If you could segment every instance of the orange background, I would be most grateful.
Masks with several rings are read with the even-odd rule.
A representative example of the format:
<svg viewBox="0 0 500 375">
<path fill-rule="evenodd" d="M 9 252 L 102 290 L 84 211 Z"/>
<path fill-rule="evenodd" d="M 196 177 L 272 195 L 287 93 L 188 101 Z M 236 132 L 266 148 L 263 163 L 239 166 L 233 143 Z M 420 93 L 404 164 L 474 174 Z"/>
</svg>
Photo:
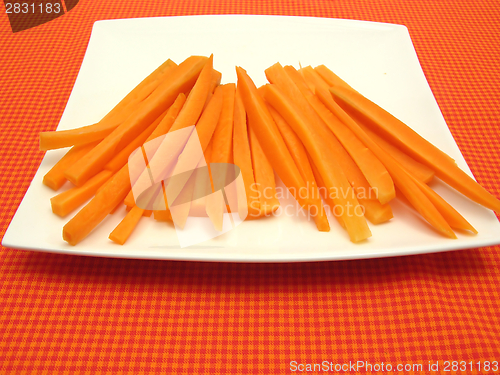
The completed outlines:
<svg viewBox="0 0 500 375">
<path fill-rule="evenodd" d="M 0 374 L 118 373 L 209 374 L 292 374 L 290 362 L 305 363 L 364 361 L 372 363 L 421 363 L 426 371 L 429 362 L 440 361 L 440 372 L 445 361 L 500 361 L 500 246 L 454 252 L 372 260 L 292 264 L 236 264 L 105 259 L 26 252 L 4 248 L 0 249 Z M 492 1 L 401 1 L 247 1 L 240 2 L 188 1 L 164 2 L 112 1 L 93 2 L 83 0 L 66 15 L 32 29 L 13 34 L 3 9 L 0 18 L 0 233 L 2 237 L 44 155 L 38 149 L 38 132 L 55 129 L 68 99 L 84 55 L 94 21 L 101 19 L 206 14 L 273 14 L 358 19 L 407 25 L 425 74 L 456 141 L 479 182 L 500 198 L 500 153 L 499 149 L 500 91 L 500 7 Z"/>
</svg>

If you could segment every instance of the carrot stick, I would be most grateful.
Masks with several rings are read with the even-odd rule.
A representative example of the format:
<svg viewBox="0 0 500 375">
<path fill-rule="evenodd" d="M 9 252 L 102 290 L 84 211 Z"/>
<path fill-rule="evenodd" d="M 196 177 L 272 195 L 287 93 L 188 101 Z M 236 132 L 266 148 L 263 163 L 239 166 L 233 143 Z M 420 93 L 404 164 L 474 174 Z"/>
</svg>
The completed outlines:
<svg viewBox="0 0 500 375">
<path fill-rule="evenodd" d="M 152 211 L 144 209 L 144 206 L 149 206 L 150 203 L 153 202 L 159 192 L 160 194 L 161 186 L 155 189 L 148 190 L 145 195 L 140 197 L 141 202 L 139 205 L 135 205 L 129 210 L 127 214 L 118 225 L 110 234 L 109 237 L 113 242 L 123 245 L 129 237 L 138 224 L 141 217 L 146 216 L 146 217 L 150 216 Z"/>
<path fill-rule="evenodd" d="M 323 205 L 321 201 L 317 182 L 310 164 L 307 153 L 302 143 L 293 130 L 286 122 L 283 118 L 275 109 L 268 105 L 267 107 L 277 126 L 294 161 L 297 166 L 302 177 L 306 183 L 307 188 L 311 190 L 309 194 L 312 197 L 317 197 L 316 205 L 319 209 L 319 214 L 314 216 L 315 223 L 319 231 L 329 231 L 330 228 L 327 216 Z"/>
<path fill-rule="evenodd" d="M 150 186 L 152 177 L 154 181 L 160 181 L 164 179 L 165 173 L 173 168 L 179 156 L 190 136 L 189 131 L 182 133 L 180 137 L 174 136 L 166 136 L 156 150 L 153 156 L 149 158 L 148 169 L 142 172 L 135 182 L 133 191 L 138 189 L 143 186 Z M 168 132 L 172 133 L 196 124 L 202 111 L 208 95 L 212 78 L 213 66 L 213 56 L 211 56 L 206 61 L 185 103 Z M 127 197 L 126 202 L 127 205 L 133 205 L 133 193 L 132 196 Z"/>
<path fill-rule="evenodd" d="M 260 205 L 260 216 L 268 216 L 278 209 L 280 205 L 276 195 L 276 186 L 274 176 L 274 172 L 270 163 L 266 157 L 255 134 L 252 126 L 250 124 L 249 129 L 249 139 L 251 154 L 252 164 L 256 186 L 256 190 L 258 190 Z M 250 119 L 248 123 L 252 123 Z"/>
<path fill-rule="evenodd" d="M 175 120 L 176 119 L 186 100 L 186 96 L 182 93 L 178 95 L 176 100 L 168 110 L 166 115 L 165 115 L 151 135 L 147 138 L 146 143 L 158 137 L 165 135 L 170 129 Z M 135 204 L 132 189 L 125 199 L 124 202 L 127 207 L 131 207 Z"/>
<path fill-rule="evenodd" d="M 321 91 L 317 91 L 318 95 L 325 105 L 347 126 L 355 133 L 358 137 L 379 159 L 384 164 L 391 175 L 397 188 L 399 188 L 416 210 L 439 232 L 443 235 L 450 238 L 456 238 L 456 236 L 447 222 L 429 199 L 398 162 L 387 153 L 364 132 L 354 120 L 333 101 L 330 95 L 323 96 Z"/>
<path fill-rule="evenodd" d="M 173 61 L 168 60 L 147 77 L 124 98 L 102 119 L 98 123 L 91 125 L 69 130 L 45 132 L 40 133 L 40 149 L 42 151 L 78 145 L 103 139 L 131 115 L 137 108 L 139 103 L 148 96 L 159 85 L 160 81 L 169 71 L 177 66 Z"/>
<path fill-rule="evenodd" d="M 275 123 L 268 110 L 263 98 L 260 95 L 254 83 L 242 68 L 238 67 L 236 69 L 238 77 L 238 90 L 241 90 L 241 95 L 253 128 L 256 134 L 262 148 L 271 165 L 286 186 L 298 202 L 300 206 L 308 210 L 313 217 L 320 213 L 319 207 L 316 203 L 313 198 L 309 196 L 305 197 L 300 192 L 304 191 L 308 192 L 305 182 L 298 169 Z M 233 145 L 235 161 L 236 165 L 236 157 L 237 147 Z M 235 129 L 236 127 L 236 116 L 235 118 Z"/>
<path fill-rule="evenodd" d="M 109 181 L 104 188 L 97 192 L 93 199 L 78 212 L 63 228 L 63 239 L 73 246 L 80 242 L 124 199 L 130 188 L 130 178 L 127 165 L 120 169 Z"/>
<path fill-rule="evenodd" d="M 74 187 L 51 198 L 51 205 L 53 213 L 61 217 L 64 217 L 73 211 L 94 196 L 99 187 L 103 185 L 114 173 L 110 171 L 104 170 L 99 173 L 86 182 L 85 184 L 79 187 Z"/>
<path fill-rule="evenodd" d="M 429 183 L 432 179 L 435 173 L 432 169 L 414 159 L 389 142 L 384 138 L 380 136 L 367 127 L 360 121 L 354 118 L 360 127 L 383 149 L 396 160 L 413 176 L 424 183 Z"/>
<path fill-rule="evenodd" d="M 345 229 L 345 224 L 342 218 L 342 216 L 335 211 L 336 204 L 333 199 L 333 195 L 329 194 L 326 185 L 323 180 L 317 168 L 312 161 L 309 155 L 307 155 L 308 157 L 310 167 L 313 174 L 314 179 L 318 187 L 318 192 L 323 198 L 335 218 L 341 226 Z M 324 210 L 324 205 L 323 208 Z"/>
<path fill-rule="evenodd" d="M 170 211 L 171 210 L 154 210 L 153 212 L 154 218 L 155 220 L 165 222 L 171 222 L 173 221 L 172 218 Z M 190 216 L 194 216 L 196 215 L 192 215 Z"/>
<path fill-rule="evenodd" d="M 259 216 L 260 208 L 260 202 L 255 190 L 255 181 L 252 163 L 251 154 L 248 136 L 245 107 L 242 100 L 240 89 L 236 90 L 234 109 L 233 146 L 233 152 L 234 164 L 240 168 L 244 183 L 245 191 L 237 191 L 238 196 L 245 194 L 246 198 L 248 213 L 248 218 L 255 218 Z M 242 207 L 238 207 L 240 218 L 244 219 L 242 212 L 247 211 Z"/>
<path fill-rule="evenodd" d="M 196 130 L 192 134 L 182 152 L 179 156 L 177 163 L 173 171 L 172 176 L 176 176 L 173 183 L 169 183 L 166 187 L 167 198 L 172 202 L 176 199 L 194 170 L 192 167 L 198 165 L 200 158 L 203 154 L 200 155 L 200 145 L 201 147 L 201 153 L 205 151 L 211 139 L 219 119 L 223 101 L 223 95 L 221 87 L 217 87 L 208 105 L 202 114 L 196 126 Z"/>
<path fill-rule="evenodd" d="M 265 98 L 286 120 L 303 142 L 305 147 L 319 171 L 327 187 L 338 190 L 335 200 L 342 213 L 342 217 L 347 231 L 352 242 L 361 242 L 372 235 L 363 214 L 359 214 L 361 208 L 352 188 L 342 170 L 335 161 L 330 146 L 335 140 L 335 136 L 324 124 L 311 107 L 291 79 L 284 74 L 280 76 L 289 81 L 284 87 L 286 94 L 276 85 L 267 85 L 265 92 Z M 271 71 L 267 69 L 266 74 Z"/>
<path fill-rule="evenodd" d="M 132 208 L 114 230 L 110 233 L 109 238 L 114 242 L 118 244 L 123 245 L 129 237 L 137 225 L 139 221 L 143 214 L 144 209 L 140 208 L 137 206 L 133 206 Z"/>
<path fill-rule="evenodd" d="M 213 68 L 211 78 L 210 87 L 205 104 L 203 110 L 205 109 L 209 102 L 213 94 L 216 87 L 220 85 L 220 83 L 222 75 L 221 73 L 214 69 Z"/>
<path fill-rule="evenodd" d="M 234 83 L 230 83 L 222 86 L 223 96 L 223 104 L 218 123 L 213 136 L 212 163 L 231 163 L 232 151 L 233 123 L 234 119 L 235 85 Z"/>
<path fill-rule="evenodd" d="M 213 137 L 206 151 L 205 156 L 209 172 L 209 178 L 213 179 L 208 183 L 202 182 L 202 185 L 206 185 L 205 190 L 206 191 L 203 202 L 205 209 L 205 215 L 208 215 L 216 231 L 223 231 L 223 217 L 226 206 L 223 192 L 224 186 L 215 186 L 214 179 L 218 176 L 214 176 L 214 169 L 212 169 L 213 141 Z M 216 173 L 220 172 L 218 169 Z M 224 173 L 224 179 L 226 176 Z"/>
<path fill-rule="evenodd" d="M 186 99 L 185 95 L 182 93 L 180 93 L 173 104 L 168 108 L 166 115 L 162 119 L 160 123 L 146 141 L 147 143 L 151 140 L 166 134 L 168 133 L 178 115 L 182 108 L 185 103 Z"/>
<path fill-rule="evenodd" d="M 198 217 L 207 217 L 207 196 L 212 193 L 212 189 L 210 185 L 209 176 L 209 166 L 212 158 L 213 148 L 213 137 L 204 152 L 204 156 L 207 167 L 207 169 L 201 169 L 199 165 L 197 170 L 193 173 L 196 173 L 194 190 L 193 193 L 193 201 L 191 202 L 191 206 L 189 216 Z"/>
<path fill-rule="evenodd" d="M 184 229 L 190 210 L 195 186 L 196 174 L 192 173 L 180 192 L 169 206 L 171 216 L 174 223 L 177 228 Z M 167 201 L 170 197 L 167 192 Z"/>
<path fill-rule="evenodd" d="M 395 197 L 395 191 L 393 182 L 387 170 L 384 166 L 366 146 L 355 136 L 353 132 L 337 119 L 323 104 L 308 87 L 300 74 L 292 66 L 288 66 L 283 69 L 292 80 L 311 106 L 333 133 L 358 166 L 369 183 L 374 189 L 380 202 L 383 204 L 387 203 Z M 275 74 L 284 73 L 280 68 Z"/>
<path fill-rule="evenodd" d="M 184 91 L 189 87 L 193 85 L 206 62 L 206 58 L 202 57 L 192 56 L 173 69 L 153 93 L 149 96 L 140 104 L 139 108 L 109 135 L 104 139 L 91 151 L 66 171 L 66 178 L 71 181 L 77 186 L 82 184 L 92 176 L 99 172 L 112 157 L 116 149 L 123 147 L 139 134 L 142 130 L 154 121 L 165 109 L 173 103 L 178 94 Z"/>
<path fill-rule="evenodd" d="M 72 147 L 44 176 L 43 180 L 43 184 L 44 184 L 55 191 L 57 191 L 67 180 L 64 174 L 65 170 L 90 151 L 94 147 L 97 145 L 97 142 L 91 142 L 91 143 Z"/>
<path fill-rule="evenodd" d="M 459 168 L 449 156 L 420 136 L 408 126 L 357 92 L 335 87 L 329 88 L 335 99 L 343 106 L 369 119 L 369 123 L 386 138 L 406 152 L 411 156 L 434 170 L 436 175 L 446 183 L 474 201 L 492 210 L 500 212 L 500 201 Z"/>
<path fill-rule="evenodd" d="M 171 128 L 171 132 L 196 124 L 203 110 L 211 86 L 213 69 L 213 54 L 205 62 L 203 68 L 182 109 Z"/>
<path fill-rule="evenodd" d="M 104 167 L 104 169 L 109 171 L 116 172 L 120 169 L 126 164 L 129 157 L 131 153 L 139 147 L 143 145 L 147 139 L 151 136 L 153 132 L 166 114 L 168 113 L 166 111 L 158 117 L 153 123 L 144 130 L 133 140 L 112 158 Z"/>
<path fill-rule="evenodd" d="M 355 90 L 343 80 L 324 65 L 320 65 L 314 68 L 314 69 L 327 83 L 330 87 L 333 86 L 338 86 L 343 87 L 350 90 Z"/>
<path fill-rule="evenodd" d="M 452 228 L 462 230 L 469 231 L 475 234 L 479 232 L 457 211 L 440 196 L 432 189 L 427 185 L 415 177 L 408 173 L 412 179 L 417 185 L 424 193 L 435 206 L 445 219 Z"/>
</svg>

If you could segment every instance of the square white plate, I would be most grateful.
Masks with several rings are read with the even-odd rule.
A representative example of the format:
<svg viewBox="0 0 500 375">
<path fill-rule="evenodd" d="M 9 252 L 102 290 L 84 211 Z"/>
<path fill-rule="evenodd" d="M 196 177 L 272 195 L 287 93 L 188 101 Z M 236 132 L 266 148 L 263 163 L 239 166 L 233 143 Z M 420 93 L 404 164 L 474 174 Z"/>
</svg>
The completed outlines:
<svg viewBox="0 0 500 375">
<path fill-rule="evenodd" d="M 362 93 L 398 117 L 454 158 L 462 169 L 470 172 L 445 122 L 422 71 L 406 27 L 398 25 L 334 19 L 268 16 L 191 16 L 100 21 L 95 23 L 84 60 L 58 129 L 67 129 L 95 123 L 143 78 L 169 57 L 178 63 L 191 55 L 214 55 L 214 67 L 223 73 L 223 82 L 236 82 L 235 65 L 243 66 L 258 86 L 265 83 L 264 69 L 277 62 L 297 66 L 325 64 Z M 352 244 L 343 230 L 331 219 L 331 232 L 321 234 L 307 217 L 278 217 L 246 222 L 228 233 L 195 246 L 181 249 L 173 227 L 150 218 L 142 220 L 125 246 L 119 246 L 109 240 L 108 235 L 124 215 L 124 208 L 110 216 L 87 238 L 74 248 L 62 240 L 62 227 L 69 219 L 62 219 L 52 214 L 49 200 L 55 193 L 42 184 L 42 177 L 66 150 L 58 150 L 47 153 L 3 239 L 4 246 L 22 249 L 70 254 L 131 258 L 252 262 L 338 260 L 393 256 L 471 248 L 500 243 L 500 225 L 494 213 L 472 202 L 438 182 L 432 183 L 439 193 L 463 214 L 480 233 L 475 236 L 458 233 L 458 240 L 442 238 L 414 213 L 397 202 L 392 205 L 395 218 L 389 223 L 371 227 L 373 237 L 361 244 Z"/>
</svg>

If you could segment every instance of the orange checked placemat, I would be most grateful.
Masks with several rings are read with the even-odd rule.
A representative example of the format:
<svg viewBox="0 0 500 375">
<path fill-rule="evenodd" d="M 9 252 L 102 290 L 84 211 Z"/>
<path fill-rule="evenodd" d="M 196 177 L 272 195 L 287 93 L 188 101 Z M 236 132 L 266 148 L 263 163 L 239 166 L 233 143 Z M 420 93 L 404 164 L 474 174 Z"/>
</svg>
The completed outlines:
<svg viewBox="0 0 500 375">
<path fill-rule="evenodd" d="M 368 260 L 311 263 L 253 264 L 127 260 L 59 255 L 1 248 L 0 253 L 0 374 L 121 374 L 197 374 L 382 373 L 387 374 L 500 373 L 500 246 L 443 253 Z M 402 24 L 407 26 L 424 72 L 453 135 L 477 180 L 494 195 L 500 198 L 500 130 L 500 55 L 498 51 L 500 8 L 491 1 L 294 1 L 221 2 L 189 1 L 142 3 L 134 1 L 53 1 L 50 6 L 61 15 L 35 19 L 20 18 L 24 5 L 5 0 L 0 23 L 0 231 L 4 234 L 44 155 L 38 149 L 38 133 L 56 128 L 69 97 L 83 59 L 94 22 L 105 19 L 210 14 L 259 14 L 341 18 Z M 29 9 L 47 9 L 49 1 L 27 3 Z"/>
</svg>

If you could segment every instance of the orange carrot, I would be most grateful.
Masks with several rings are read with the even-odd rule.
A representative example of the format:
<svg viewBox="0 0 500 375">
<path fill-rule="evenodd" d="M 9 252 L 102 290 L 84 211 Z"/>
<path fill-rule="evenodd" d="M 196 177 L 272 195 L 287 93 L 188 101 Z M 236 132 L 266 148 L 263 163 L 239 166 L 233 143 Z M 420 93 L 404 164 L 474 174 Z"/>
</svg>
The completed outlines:
<svg viewBox="0 0 500 375">
<path fill-rule="evenodd" d="M 223 96 L 223 105 L 218 123 L 213 136 L 212 162 L 217 163 L 230 163 L 232 152 L 232 140 L 233 132 L 235 85 L 234 83 L 230 83 L 222 86 Z"/>
<path fill-rule="evenodd" d="M 175 177 L 175 183 L 169 183 L 165 188 L 169 201 L 174 201 L 183 188 L 193 171 L 193 166 L 198 165 L 200 158 L 204 156 L 199 154 L 199 149 L 201 145 L 201 152 L 205 151 L 211 139 L 220 116 L 223 100 L 223 95 L 221 87 L 217 87 L 208 105 L 202 114 L 196 126 L 196 130 L 192 133 L 181 154 L 179 155 L 177 163 L 171 175 Z"/>
<path fill-rule="evenodd" d="M 213 66 L 213 56 L 211 56 L 206 61 L 184 105 L 169 130 L 169 134 L 196 124 L 201 114 L 208 95 L 212 78 Z M 151 182 L 151 178 L 155 181 L 161 181 L 166 172 L 173 168 L 190 135 L 189 131 L 183 132 L 180 137 L 166 137 L 161 143 L 152 157 L 149 158 L 148 166 L 148 170 L 143 171 L 137 179 L 134 186 L 148 186 Z M 133 193 L 124 201 L 128 205 L 133 205 Z"/>
<path fill-rule="evenodd" d="M 155 121 L 142 132 L 133 140 L 112 158 L 104 167 L 104 169 L 109 171 L 116 172 L 120 169 L 126 164 L 129 157 L 132 152 L 136 149 L 144 144 L 147 139 L 151 136 L 153 132 L 164 117 L 168 111 L 166 111 L 158 117 Z"/>
<path fill-rule="evenodd" d="M 365 132 L 383 149 L 396 160 L 413 176 L 424 183 L 429 183 L 432 179 L 435 173 L 432 169 L 414 159 L 389 142 L 384 138 L 380 136 L 367 127 L 360 121 L 355 118 L 354 119 Z"/>
<path fill-rule="evenodd" d="M 360 206 L 355 196 L 354 192 L 342 170 L 335 161 L 330 146 L 334 138 L 333 134 L 326 128 L 318 125 L 314 122 L 309 120 L 303 113 L 298 111 L 298 107 L 275 85 L 267 85 L 265 92 L 265 98 L 286 120 L 303 142 L 305 147 L 319 171 L 327 187 L 340 192 L 335 197 L 336 206 L 338 206 L 347 231 L 352 242 L 356 242 L 363 241 L 372 235 L 364 217 L 360 212 Z"/>
<path fill-rule="evenodd" d="M 198 78 L 188 97 L 184 106 L 172 126 L 170 131 L 175 131 L 196 124 L 202 112 L 211 87 L 213 68 L 213 55 L 206 60 L 202 70 L 200 73 Z"/>
<path fill-rule="evenodd" d="M 339 104 L 369 119 L 369 123 L 386 138 L 406 152 L 411 156 L 434 170 L 436 175 L 449 185 L 474 201 L 494 211 L 500 212 L 500 201 L 459 168 L 449 156 L 420 136 L 408 126 L 357 92 L 335 87 L 331 87 L 330 91 Z"/>
<path fill-rule="evenodd" d="M 60 131 L 42 132 L 40 135 L 40 150 L 44 151 L 54 149 L 72 146 L 101 140 L 111 133 L 122 122 L 126 120 L 137 108 L 140 102 L 150 95 L 153 90 L 159 85 L 160 81 L 169 71 L 177 66 L 173 61 L 168 60 L 147 77 L 124 98 L 102 119 L 96 124 L 75 129 Z"/>
<path fill-rule="evenodd" d="M 301 139 L 305 147 L 319 171 L 328 189 L 335 189 L 339 191 L 335 200 L 341 211 L 343 220 L 347 231 L 352 242 L 360 242 L 370 237 L 371 233 L 365 218 L 360 212 L 361 207 L 355 196 L 354 192 L 342 170 L 335 161 L 329 145 L 336 141 L 332 132 L 327 128 L 290 78 L 285 74 L 280 74 L 280 82 L 285 91 L 281 91 L 280 87 L 273 85 L 266 85 L 265 98 L 285 119 Z M 266 74 L 271 81 L 273 70 L 267 69 Z M 275 67 L 281 67 L 276 63 Z"/>
<path fill-rule="evenodd" d="M 144 209 L 140 208 L 137 206 L 133 206 L 131 210 L 127 214 L 124 218 L 112 232 L 109 236 L 109 239 L 118 244 L 123 245 L 129 237 L 137 225 L 139 221 L 143 214 Z"/>
<path fill-rule="evenodd" d="M 284 69 L 311 106 L 333 133 L 358 166 L 369 183 L 374 189 L 380 202 L 383 204 L 387 203 L 395 197 L 395 191 L 392 179 L 384 166 L 366 146 L 355 136 L 353 132 L 337 119 L 321 102 L 308 87 L 300 74 L 291 66 L 284 67 Z M 275 74 L 275 76 L 283 72 L 280 68 Z"/>
<path fill-rule="evenodd" d="M 391 175 L 395 184 L 401 191 L 417 211 L 439 232 L 443 235 L 450 238 L 456 238 L 456 236 L 447 222 L 429 199 L 398 162 L 387 153 L 364 132 L 354 120 L 333 101 L 330 95 L 323 96 L 321 91 L 317 91 L 318 95 L 325 105 L 347 126 L 353 131 L 356 135 L 379 159 L 385 166 Z"/>
<path fill-rule="evenodd" d="M 214 69 L 212 71 L 210 86 L 206 101 L 203 109 L 205 109 L 209 102 L 213 94 L 216 87 L 220 85 L 220 83 L 222 75 L 221 73 Z"/>
<path fill-rule="evenodd" d="M 310 164 L 307 153 L 302 143 L 293 130 L 286 122 L 283 118 L 275 109 L 268 105 L 269 112 L 274 120 L 293 159 L 299 170 L 302 177 L 306 183 L 306 187 L 310 190 L 310 196 L 314 198 L 318 198 L 315 203 L 318 208 L 319 214 L 314 216 L 315 223 L 319 231 L 329 231 L 330 228 L 327 216 L 323 205 L 321 201 L 317 183 Z"/>
<path fill-rule="evenodd" d="M 242 175 L 245 187 L 245 192 L 237 192 L 238 195 L 246 194 L 247 207 L 248 211 L 248 218 L 254 218 L 258 216 L 260 211 L 260 203 L 259 198 L 253 189 L 255 185 L 255 181 L 252 163 L 250 147 L 248 137 L 248 132 L 245 108 L 241 96 L 241 92 L 237 88 L 235 97 L 234 112 L 233 139 L 233 152 L 234 164 L 239 167 Z M 243 219 L 242 211 L 244 207 L 239 207 L 240 217 Z"/>
<path fill-rule="evenodd" d="M 81 209 L 63 228 L 63 239 L 73 246 L 80 242 L 123 200 L 130 189 L 130 178 L 127 165 L 120 170 L 109 180 L 104 189 L 99 191 L 90 202 Z"/>
<path fill-rule="evenodd" d="M 145 99 L 140 105 L 138 109 L 91 151 L 65 172 L 66 178 L 71 181 L 77 186 L 82 184 L 92 176 L 99 172 L 112 157 L 116 149 L 123 147 L 139 134 L 142 130 L 150 124 L 163 112 L 165 108 L 171 105 L 179 94 L 194 84 L 196 80 L 207 60 L 203 57 L 192 56 L 173 69 L 152 94 Z"/>
<path fill-rule="evenodd" d="M 194 173 L 196 173 L 194 190 L 193 193 L 193 200 L 190 209 L 189 216 L 198 217 L 207 217 L 207 196 L 212 193 L 212 189 L 210 185 L 209 166 L 211 161 L 213 149 L 213 137 L 204 152 L 204 156 L 207 167 L 205 168 L 202 167 L 203 163 L 199 163 L 198 168 Z"/>
<path fill-rule="evenodd" d="M 185 94 L 180 93 L 173 104 L 169 108 L 165 116 L 164 116 L 159 124 L 153 132 L 148 138 L 146 142 L 166 134 L 168 133 L 178 115 L 182 108 L 186 100 Z"/>
<path fill-rule="evenodd" d="M 103 185 L 112 176 L 113 172 L 106 170 L 99 173 L 90 179 L 83 185 L 79 187 L 74 187 L 51 198 L 51 205 L 53 213 L 61 217 L 64 217 L 76 209 L 92 197 L 93 197 L 99 187 Z"/>
<path fill-rule="evenodd" d="M 154 210 L 153 212 L 155 220 L 165 222 L 171 222 L 173 221 L 172 218 L 170 211 L 171 210 Z M 195 215 L 190 215 L 193 216 Z"/>
<path fill-rule="evenodd" d="M 146 143 L 158 137 L 165 135 L 170 129 L 175 120 L 176 119 L 186 100 L 185 94 L 180 93 L 177 98 L 173 105 L 168 109 L 167 113 L 160 122 L 151 135 L 147 138 Z M 131 208 L 135 204 L 132 189 L 125 199 L 124 202 L 126 206 Z M 112 162 L 110 161 L 107 166 Z"/>
<path fill-rule="evenodd" d="M 327 83 L 330 87 L 333 86 L 338 86 L 343 87 L 350 90 L 355 90 L 343 80 L 334 73 L 324 65 L 320 65 L 313 69 L 327 82 Z"/>
<path fill-rule="evenodd" d="M 462 230 L 469 231 L 477 235 L 477 231 L 465 218 L 432 189 L 427 185 L 410 174 L 409 175 L 414 181 L 417 185 L 424 193 L 435 206 L 445 219 L 452 228 Z"/>
<path fill-rule="evenodd" d="M 97 142 L 90 142 L 92 143 L 77 146 L 73 146 L 44 176 L 43 180 L 43 184 L 56 191 L 61 187 L 62 187 L 67 180 L 64 174 L 65 170 L 67 169 L 97 145 Z"/>
<path fill-rule="evenodd" d="M 193 198 L 193 194 L 195 186 L 196 174 L 192 173 L 180 192 L 169 206 L 171 216 L 174 223 L 176 227 L 182 229 L 184 228 L 188 218 Z M 170 200 L 170 197 L 167 192 L 167 199 Z"/>
<path fill-rule="evenodd" d="M 237 67 L 238 83 L 238 87 L 241 88 L 241 95 L 253 128 L 263 150 L 271 165 L 286 186 L 298 202 L 300 206 L 308 210 L 313 217 L 319 214 L 318 206 L 311 197 L 305 197 L 299 192 L 308 191 L 305 182 L 298 169 L 281 135 L 268 110 L 263 98 L 260 95 L 254 83 L 242 68 Z M 237 147 L 233 147 L 235 154 L 235 159 Z"/>
<path fill-rule="evenodd" d="M 249 139 L 253 171 L 256 185 L 255 188 L 258 192 L 260 204 L 260 216 L 268 216 L 278 209 L 280 205 L 276 195 L 276 186 L 274 176 L 274 172 L 270 163 L 266 157 L 262 149 L 253 129 L 253 126 L 249 125 Z M 251 123 L 252 119 L 248 121 Z"/>
</svg>

